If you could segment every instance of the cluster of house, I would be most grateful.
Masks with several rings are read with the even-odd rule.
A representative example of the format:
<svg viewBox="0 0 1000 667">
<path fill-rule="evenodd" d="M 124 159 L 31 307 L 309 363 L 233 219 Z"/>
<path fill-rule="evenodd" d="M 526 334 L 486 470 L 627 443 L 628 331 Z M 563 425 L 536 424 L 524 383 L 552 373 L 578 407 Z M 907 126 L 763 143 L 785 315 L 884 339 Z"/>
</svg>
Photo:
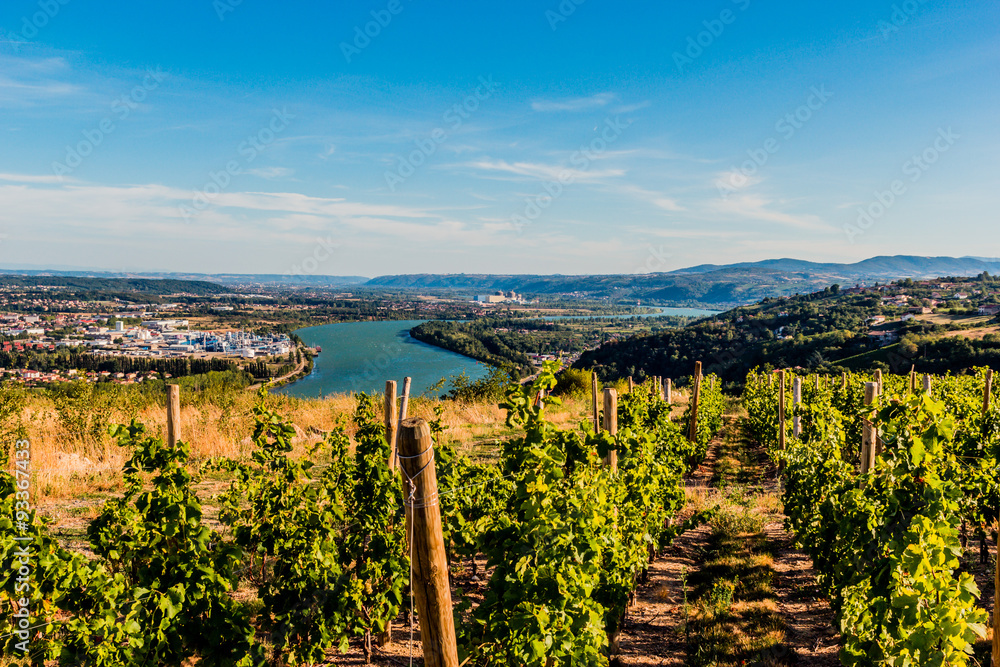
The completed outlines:
<svg viewBox="0 0 1000 667">
<path fill-rule="evenodd" d="M 124 355 L 149 358 L 180 357 L 196 355 L 207 356 L 235 356 L 248 359 L 289 354 L 293 348 L 290 338 L 285 334 L 275 334 L 263 336 L 239 331 L 221 332 L 180 330 L 187 328 L 187 320 L 161 320 L 146 322 L 141 326 L 130 327 L 116 326 L 115 330 L 100 333 L 87 343 L 95 347 L 95 354 L 108 355 Z"/>
<path fill-rule="evenodd" d="M 7 369 L 0 366 L 0 380 L 6 383 L 20 384 L 28 387 L 57 382 L 68 382 L 84 380 L 88 382 L 109 381 L 119 384 L 135 384 L 158 378 L 158 374 L 154 372 L 140 373 L 129 373 L 102 371 L 59 370 L 43 371 L 28 369 Z M 163 375 L 168 378 L 172 376 L 169 374 Z"/>
<path fill-rule="evenodd" d="M 5 351 L 50 350 L 65 346 L 82 346 L 93 349 L 97 354 L 161 358 L 190 356 L 199 354 L 204 356 L 215 355 L 251 358 L 290 354 L 294 346 L 286 333 L 263 336 L 242 332 L 190 331 L 188 319 L 145 319 L 138 325 L 127 325 L 123 318 L 138 319 L 155 314 L 139 310 L 130 313 L 66 315 L 62 314 L 44 319 L 37 315 L 13 314 L 0 314 L 0 333 L 13 339 L 2 343 Z M 113 326 L 102 326 L 110 320 L 115 320 Z M 73 332 L 66 337 L 59 332 Z"/>
</svg>

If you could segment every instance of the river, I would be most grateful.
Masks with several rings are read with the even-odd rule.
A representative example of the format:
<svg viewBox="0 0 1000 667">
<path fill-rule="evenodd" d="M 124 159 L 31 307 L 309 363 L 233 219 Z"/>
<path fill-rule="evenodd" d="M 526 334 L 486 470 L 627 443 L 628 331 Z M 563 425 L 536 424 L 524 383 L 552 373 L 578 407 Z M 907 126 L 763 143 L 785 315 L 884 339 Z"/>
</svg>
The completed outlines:
<svg viewBox="0 0 1000 667">
<path fill-rule="evenodd" d="M 412 377 L 411 395 L 423 394 L 443 378 L 451 378 L 464 372 L 472 379 L 484 378 L 489 369 L 486 365 L 464 356 L 412 339 L 408 330 L 428 320 L 399 320 L 338 323 L 300 329 L 296 332 L 308 347 L 321 346 L 322 352 L 315 360 L 313 372 L 301 380 L 276 390 L 276 392 L 304 398 L 309 398 L 338 393 L 361 392 L 383 392 L 386 380 L 396 380 L 401 388 L 404 376 Z M 661 312 L 642 316 L 653 317 L 665 315 L 708 316 L 717 312 L 690 308 L 661 308 Z M 568 318 L 560 316 L 539 319 L 555 320 Z M 604 319 L 624 316 L 600 316 Z"/>
</svg>

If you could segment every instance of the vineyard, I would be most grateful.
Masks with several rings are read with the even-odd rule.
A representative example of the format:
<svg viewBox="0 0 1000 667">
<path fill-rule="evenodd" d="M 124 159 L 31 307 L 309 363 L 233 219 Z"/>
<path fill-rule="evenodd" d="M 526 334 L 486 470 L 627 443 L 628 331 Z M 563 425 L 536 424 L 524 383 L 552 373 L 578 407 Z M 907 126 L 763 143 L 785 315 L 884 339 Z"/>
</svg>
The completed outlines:
<svg viewBox="0 0 1000 667">
<path fill-rule="evenodd" d="M 450 639 L 465 665 L 607 665 L 635 587 L 658 552 L 676 536 L 706 517 L 677 518 L 684 503 L 683 476 L 702 460 L 722 420 L 721 382 L 700 377 L 687 413 L 675 422 L 659 387 L 649 382 L 620 398 L 613 389 L 604 390 L 604 410 L 574 429 L 559 429 L 546 420 L 546 411 L 560 400 L 548 393 L 556 386 L 555 367 L 548 367 L 533 384 L 509 389 L 504 405 L 511 436 L 500 444 L 494 461 L 471 461 L 446 446 L 434 447 L 430 467 L 411 470 L 392 432 L 422 426 L 440 435 L 441 421 L 387 421 L 380 397 L 358 395 L 353 443 L 344 425 L 328 433 L 304 458 L 291 456 L 294 427 L 262 402 L 255 410 L 254 451 L 248 460 L 217 458 L 193 466 L 188 443 L 154 438 L 141 423 L 113 427 L 113 437 L 131 454 L 123 470 L 124 493 L 104 505 L 86 530 L 93 558 L 65 549 L 30 505 L 30 435 L 22 432 L 0 478 L 0 531 L 3 535 L 3 606 L 11 611 L 0 623 L 5 655 L 19 664 L 102 665 L 250 665 L 315 664 L 359 641 L 369 659 L 376 644 L 387 641 L 394 621 L 412 607 L 411 589 L 423 590 L 412 577 L 424 557 L 415 527 L 430 507 L 441 516 L 438 525 L 448 562 L 486 557 L 486 591 L 474 600 L 457 588 L 448 614 L 457 632 Z M 215 474 L 233 480 L 222 496 L 221 531 L 208 527 L 194 484 L 199 476 Z M 438 492 L 429 498 L 415 495 L 425 476 L 434 474 Z M 433 615 L 421 612 L 416 620 L 421 634 L 432 637 Z M 233 591 L 249 586 L 255 595 L 239 599 Z"/>
<path fill-rule="evenodd" d="M 998 518 L 998 431 L 996 406 L 991 395 L 992 371 L 980 371 L 974 376 L 927 378 L 918 386 L 917 376 L 847 375 L 837 378 L 816 376 L 791 378 L 783 371 L 767 377 L 751 373 L 743 399 L 749 427 L 780 467 L 787 525 L 812 559 L 822 587 L 839 622 L 843 645 L 840 659 L 844 665 L 974 665 L 973 644 L 986 637 L 990 621 L 974 577 L 959 564 L 973 530 L 980 546 L 980 559 L 988 560 L 987 531 Z"/>
<path fill-rule="evenodd" d="M 667 380 L 599 391 L 595 375 L 587 418 L 559 427 L 547 415 L 560 404 L 554 364 L 530 383 L 506 389 L 504 436 L 481 457 L 465 456 L 445 433 L 440 404 L 433 419 L 406 419 L 407 391 L 398 409 L 394 382 L 383 396 L 356 395 L 352 415 L 302 452 L 295 449 L 296 427 L 259 393 L 249 456 L 194 459 L 190 444 L 179 438 L 179 406 L 168 410 L 167 439 L 156 437 L 140 422 L 110 428 L 127 455 L 121 492 L 103 504 L 86 529 L 87 549 L 68 549 L 32 505 L 30 434 L 22 425 L 0 478 L 4 616 L 0 629 L 9 665 L 324 665 L 350 649 L 370 663 L 396 634 L 431 665 L 595 665 L 620 661 L 620 640 L 637 597 L 674 543 L 706 530 L 731 535 L 700 546 L 706 602 L 689 605 L 685 569 L 679 571 L 684 603 L 670 608 L 686 636 L 687 665 L 790 664 L 788 647 L 750 635 L 766 619 L 752 600 L 771 595 L 772 578 L 761 576 L 762 529 L 746 506 L 747 485 L 692 506 L 691 475 L 704 475 L 707 456 L 726 489 L 719 448 L 746 459 L 731 430 L 751 438 L 765 465 L 742 476 L 767 476 L 779 492 L 786 529 L 810 561 L 839 633 L 839 661 L 845 665 L 977 665 L 990 660 L 991 586 L 981 574 L 997 572 L 990 550 L 1000 505 L 1000 425 L 990 372 L 942 377 L 872 375 L 798 376 L 789 371 L 748 375 L 738 421 L 715 376 L 703 377 L 698 364 L 682 410 Z M 747 609 L 745 647 L 718 659 L 740 617 L 735 608 Z M 225 481 L 210 499 L 195 488 L 206 477 Z M 727 515 L 722 505 L 733 497 L 741 508 Z M 217 520 L 207 518 L 207 502 L 218 508 Z M 454 580 L 469 564 L 472 579 Z"/>
</svg>

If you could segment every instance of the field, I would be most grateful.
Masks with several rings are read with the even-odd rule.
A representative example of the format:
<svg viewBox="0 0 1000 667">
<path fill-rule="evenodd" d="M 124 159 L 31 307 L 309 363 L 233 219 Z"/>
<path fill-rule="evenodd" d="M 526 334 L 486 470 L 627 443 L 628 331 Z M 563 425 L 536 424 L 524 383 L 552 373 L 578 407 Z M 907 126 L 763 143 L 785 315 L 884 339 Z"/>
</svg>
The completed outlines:
<svg viewBox="0 0 1000 667">
<path fill-rule="evenodd" d="M 877 504 L 880 475 L 903 464 L 888 444 L 875 465 L 855 462 L 865 376 L 851 376 L 843 390 L 837 377 L 804 376 L 803 402 L 794 402 L 788 374 L 784 451 L 776 434 L 777 383 L 754 374 L 742 399 L 722 397 L 717 377 L 701 379 L 697 436 L 688 442 L 692 392 L 676 389 L 668 407 L 655 383 L 618 384 L 616 437 L 593 433 L 591 397 L 581 383 L 556 385 L 552 367 L 531 385 L 511 388 L 505 410 L 493 399 L 462 401 L 414 398 L 408 412 L 432 424 L 451 593 L 462 620 L 457 632 L 460 656 L 479 666 L 517 654 L 523 664 L 662 665 L 835 665 L 852 655 L 898 655 L 904 645 L 870 632 L 871 621 L 857 622 L 855 597 L 878 595 L 856 585 L 881 567 L 898 567 L 882 546 L 851 556 L 854 517 L 882 511 L 861 504 L 840 510 L 816 501 L 813 488 L 833 499 L 855 492 Z M 40 564 L 38 593 L 58 606 L 51 629 L 34 637 L 36 650 L 101 665 L 129 659 L 118 647 L 110 663 L 96 658 L 103 625 L 59 583 L 68 572 L 102 581 L 115 572 L 143 581 L 143 571 L 160 571 L 212 606 L 228 628 L 202 631 L 217 640 L 206 645 L 181 622 L 160 620 L 170 643 L 151 642 L 162 664 L 196 664 L 219 658 L 219 640 L 234 650 L 322 664 L 398 664 L 422 653 L 419 622 L 410 633 L 406 542 L 399 514 L 406 495 L 385 468 L 386 446 L 381 397 L 340 396 L 311 401 L 188 382 L 182 396 L 180 431 L 185 451 L 161 450 L 167 415 L 162 399 L 134 388 L 82 388 L 77 396 L 6 388 L 0 395 L 0 416 L 12 455 L 30 439 L 32 502 L 49 524 L 33 527 Z M 931 647 L 953 642 L 948 665 L 988 661 L 996 545 L 988 529 L 994 518 L 995 477 L 956 483 L 965 504 L 940 510 L 938 533 L 956 554 L 933 580 L 940 596 L 976 591 L 953 602 L 962 624 L 930 635 Z M 934 380 L 934 390 L 957 421 L 932 461 L 947 467 L 951 450 L 967 456 L 982 400 L 982 376 Z M 157 611 L 109 581 L 99 595 L 132 634 L 154 620 Z M 901 423 L 922 424 L 921 407 L 911 402 L 912 413 L 874 416 L 887 443 Z M 885 395 L 906 399 L 910 377 L 885 376 Z M 233 583 L 230 589 L 180 565 L 193 559 Z M 336 598 L 338 611 L 320 619 L 297 611 Z M 118 431 L 115 444 L 106 427 L 134 419 L 148 424 L 148 431 Z M 171 506 L 193 510 L 180 533 L 171 533 Z M 977 466 L 995 470 L 995 443 L 990 438 Z M 830 482 L 816 472 L 824 457 L 841 462 Z M 908 625 L 892 615 L 873 621 L 906 636 Z M 94 647 L 66 622 L 74 617 L 85 623 Z M 582 548 L 592 549 L 597 569 L 571 555 Z M 852 571 L 830 568 L 844 558 L 866 561 Z M 606 446 L 618 451 L 613 469 L 600 463 Z M 193 529 L 215 537 L 208 544 L 183 536 Z M 302 558 L 314 548 L 335 562 Z M 169 553 L 156 546 L 167 535 L 176 546 Z M 550 539 L 552 528 L 560 527 L 570 542 Z M 232 549 L 232 561 L 216 560 L 218 549 Z M 536 391 L 563 393 L 538 403 Z M 364 582 L 364 592 L 348 593 L 352 581 Z M 528 627 L 516 611 L 532 608 Z M 851 518 L 836 527 L 829 512 Z M 8 470 L 17 474 L 19 457 L 12 456 Z M 543 582 L 565 581 L 558 593 Z M 927 513 L 916 496 L 912 511 Z M 144 472 L 128 471 L 139 460 Z"/>
</svg>

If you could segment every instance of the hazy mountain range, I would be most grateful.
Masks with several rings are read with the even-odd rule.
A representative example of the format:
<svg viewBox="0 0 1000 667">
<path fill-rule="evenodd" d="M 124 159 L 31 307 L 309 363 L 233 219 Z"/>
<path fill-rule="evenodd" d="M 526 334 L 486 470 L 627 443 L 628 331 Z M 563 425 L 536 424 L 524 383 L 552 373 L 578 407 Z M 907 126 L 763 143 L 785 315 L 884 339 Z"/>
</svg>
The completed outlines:
<svg viewBox="0 0 1000 667">
<path fill-rule="evenodd" d="M 901 279 L 976 275 L 983 272 L 1000 273 L 1000 259 L 976 257 L 879 256 L 851 264 L 823 263 L 787 258 L 723 265 L 705 264 L 663 273 L 610 275 L 434 274 L 389 275 L 372 278 L 357 276 L 295 276 L 271 274 L 122 273 L 84 270 L 0 269 L 7 274 L 42 276 L 80 276 L 100 278 L 152 278 L 205 281 L 243 288 L 262 285 L 310 288 L 351 287 L 384 290 L 415 290 L 463 296 L 511 289 L 529 296 L 568 296 L 619 301 L 639 300 L 648 303 L 728 306 L 755 302 L 766 297 L 810 292 L 835 283 L 848 286 Z"/>
</svg>

